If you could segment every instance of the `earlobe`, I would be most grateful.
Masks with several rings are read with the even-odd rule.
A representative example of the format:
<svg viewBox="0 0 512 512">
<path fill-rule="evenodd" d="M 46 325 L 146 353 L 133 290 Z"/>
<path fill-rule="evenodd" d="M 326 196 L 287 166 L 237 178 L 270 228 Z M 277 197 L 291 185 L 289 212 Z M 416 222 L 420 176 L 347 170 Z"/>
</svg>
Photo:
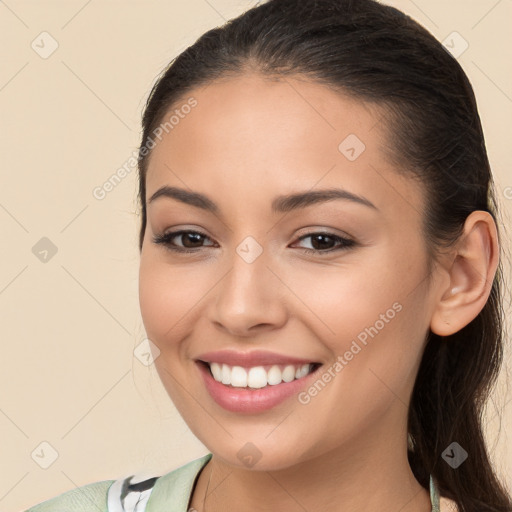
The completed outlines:
<svg viewBox="0 0 512 512">
<path fill-rule="evenodd" d="M 485 305 L 489 296 L 499 260 L 499 249 L 496 225 L 493 218 L 488 212 L 480 211 L 474 211 L 467 217 L 462 235 L 452 251 L 447 270 L 449 274 L 449 284 L 439 291 L 439 298 L 432 316 L 430 327 L 433 333 L 443 336 L 448 336 L 460 330 L 476 318 Z"/>
</svg>

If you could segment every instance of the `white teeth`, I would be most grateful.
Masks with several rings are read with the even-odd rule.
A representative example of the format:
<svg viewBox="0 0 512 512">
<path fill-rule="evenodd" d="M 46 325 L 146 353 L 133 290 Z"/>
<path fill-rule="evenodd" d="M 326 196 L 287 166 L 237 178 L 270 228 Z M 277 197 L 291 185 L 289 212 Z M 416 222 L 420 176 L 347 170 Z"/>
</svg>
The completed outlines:
<svg viewBox="0 0 512 512">
<path fill-rule="evenodd" d="M 254 367 L 249 370 L 248 379 L 248 386 L 252 388 L 261 388 L 267 386 L 267 373 L 261 365 L 260 367 Z"/>
<path fill-rule="evenodd" d="M 289 382 L 304 377 L 309 374 L 312 368 L 312 364 L 305 364 L 301 366 L 287 365 L 282 369 L 277 365 L 273 365 L 267 372 L 263 366 L 252 367 L 248 370 L 240 366 L 230 366 L 225 364 L 213 363 L 209 363 L 212 375 L 217 382 L 235 387 L 248 387 L 256 389 L 264 387 L 268 385 L 276 385 L 282 382 Z"/>
<path fill-rule="evenodd" d="M 231 384 L 231 369 L 226 365 L 222 365 L 222 369 L 221 382 L 224 384 Z"/>
<path fill-rule="evenodd" d="M 248 378 L 246 370 L 242 367 L 238 366 L 234 366 L 231 371 L 231 385 L 235 387 L 246 387 L 247 385 Z"/>
<path fill-rule="evenodd" d="M 287 366 L 286 366 L 282 373 L 282 378 L 284 382 L 290 382 L 294 380 L 295 378 L 295 370 L 294 366 L 290 365 L 289 365 Z"/>
<path fill-rule="evenodd" d="M 221 366 L 217 363 L 210 363 L 210 368 L 215 380 L 221 382 L 222 380 L 222 371 Z"/>
<path fill-rule="evenodd" d="M 303 365 L 303 366 L 297 369 L 295 373 L 295 379 L 304 377 L 309 373 L 310 369 L 310 365 Z"/>
<path fill-rule="evenodd" d="M 267 381 L 269 385 L 276 385 L 281 383 L 282 381 L 282 375 L 281 371 L 278 366 L 274 365 L 269 370 L 267 374 Z"/>
</svg>

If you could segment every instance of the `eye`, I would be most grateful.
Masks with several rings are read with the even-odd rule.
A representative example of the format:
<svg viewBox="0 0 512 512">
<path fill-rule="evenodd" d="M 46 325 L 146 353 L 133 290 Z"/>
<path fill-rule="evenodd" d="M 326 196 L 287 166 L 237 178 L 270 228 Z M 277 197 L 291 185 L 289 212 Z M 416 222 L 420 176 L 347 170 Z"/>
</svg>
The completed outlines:
<svg viewBox="0 0 512 512">
<path fill-rule="evenodd" d="M 206 240 L 211 240 L 208 236 L 200 232 L 192 230 L 179 230 L 154 236 L 152 241 L 156 244 L 161 244 L 170 250 L 181 253 L 198 253 L 202 247 L 206 247 L 202 243 Z M 354 240 L 327 232 L 314 232 L 302 236 L 297 240 L 302 241 L 308 238 L 312 239 L 312 249 L 304 248 L 304 252 L 308 254 L 326 254 L 341 250 L 346 250 L 357 245 Z M 174 240 L 181 240 L 182 245 L 177 245 Z M 331 247 L 334 242 L 335 247 Z"/>
<path fill-rule="evenodd" d="M 340 250 L 346 250 L 356 245 L 355 241 L 351 239 L 326 232 L 315 232 L 304 235 L 299 238 L 299 242 L 311 237 L 313 249 L 305 249 L 304 252 L 310 254 L 325 254 L 334 252 Z M 332 247 L 332 243 L 338 243 L 338 247 Z M 318 248 L 314 248 L 316 244 Z"/>
<path fill-rule="evenodd" d="M 197 252 L 203 246 L 194 244 L 200 244 L 205 239 L 210 239 L 206 235 L 200 232 L 191 230 L 181 230 L 154 236 L 153 243 L 164 245 L 167 248 L 176 252 L 191 253 Z M 176 238 L 182 240 L 183 244 L 182 246 L 176 244 L 172 242 Z"/>
</svg>

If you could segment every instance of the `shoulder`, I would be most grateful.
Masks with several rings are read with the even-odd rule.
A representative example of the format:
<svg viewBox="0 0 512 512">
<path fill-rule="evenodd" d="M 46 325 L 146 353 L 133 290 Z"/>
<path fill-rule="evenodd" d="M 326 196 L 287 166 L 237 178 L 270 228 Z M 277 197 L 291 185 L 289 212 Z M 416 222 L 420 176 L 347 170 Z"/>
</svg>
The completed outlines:
<svg viewBox="0 0 512 512">
<path fill-rule="evenodd" d="M 115 480 L 106 480 L 92 483 L 70 490 L 34 506 L 24 512 L 89 512 L 93 510 L 96 512 L 107 512 L 107 498 L 108 490 Z"/>
<path fill-rule="evenodd" d="M 204 456 L 189 462 L 158 478 L 154 486 L 153 492 L 148 501 L 148 512 L 164 511 L 165 510 L 169 511 L 169 503 L 173 504 L 172 511 L 187 510 L 189 501 L 197 478 L 200 472 L 206 465 L 213 455 L 209 453 Z"/>
<path fill-rule="evenodd" d="M 212 454 L 208 453 L 207 455 L 191 461 L 159 477 L 154 477 L 140 481 L 140 477 L 132 476 L 115 480 L 108 480 L 91 483 L 71 490 L 36 505 L 23 512 L 97 512 L 122 511 L 145 510 L 147 504 L 148 512 L 156 510 L 168 510 L 169 502 L 179 507 L 175 510 L 186 509 L 196 478 L 201 470 L 211 458 Z"/>
</svg>

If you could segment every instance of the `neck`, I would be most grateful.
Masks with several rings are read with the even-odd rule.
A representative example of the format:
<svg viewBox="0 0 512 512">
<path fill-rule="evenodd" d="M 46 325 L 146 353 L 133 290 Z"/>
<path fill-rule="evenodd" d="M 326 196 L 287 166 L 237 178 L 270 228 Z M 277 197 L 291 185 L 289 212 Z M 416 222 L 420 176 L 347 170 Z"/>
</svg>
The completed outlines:
<svg viewBox="0 0 512 512">
<path fill-rule="evenodd" d="M 255 512 L 273 510 L 288 512 L 300 510 L 329 512 L 340 511 L 361 512 L 372 510 L 383 512 L 431 512 L 430 494 L 415 479 L 407 459 L 407 435 L 404 427 L 398 437 L 395 423 L 393 436 L 388 438 L 390 442 L 383 443 L 381 433 L 360 432 L 357 437 L 339 448 L 303 461 L 284 469 L 268 471 L 251 470 L 230 465 L 214 455 L 200 474 L 190 504 L 198 512 L 215 512 L 229 510 L 236 504 L 238 512 Z"/>
</svg>

